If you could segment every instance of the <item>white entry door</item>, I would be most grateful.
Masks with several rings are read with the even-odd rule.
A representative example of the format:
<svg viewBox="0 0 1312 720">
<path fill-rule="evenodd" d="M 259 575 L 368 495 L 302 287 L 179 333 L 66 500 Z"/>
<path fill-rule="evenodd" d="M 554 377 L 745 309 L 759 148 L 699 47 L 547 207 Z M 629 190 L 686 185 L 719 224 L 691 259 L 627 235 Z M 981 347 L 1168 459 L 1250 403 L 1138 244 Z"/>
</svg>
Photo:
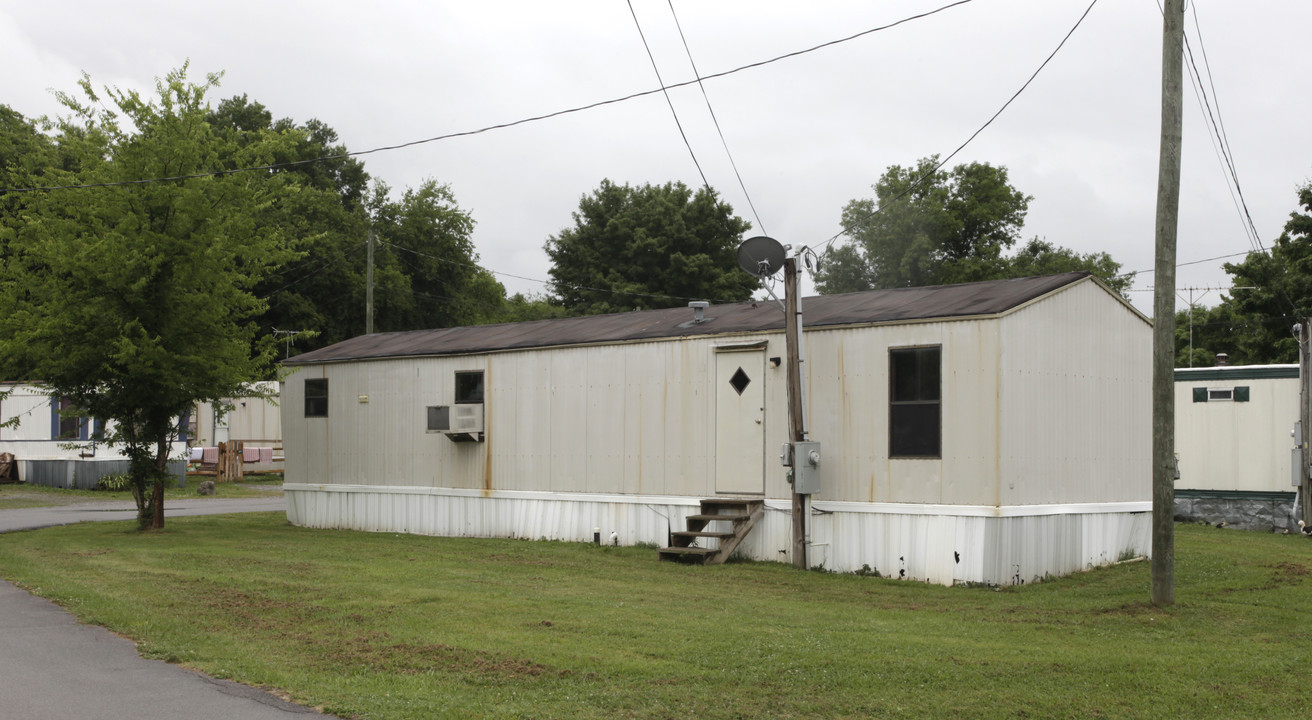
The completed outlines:
<svg viewBox="0 0 1312 720">
<path fill-rule="evenodd" d="M 754 349 L 746 351 L 720 352 L 716 354 L 716 476 L 715 485 L 717 493 L 763 494 L 764 490 L 764 443 L 765 355 L 763 350 Z"/>
</svg>

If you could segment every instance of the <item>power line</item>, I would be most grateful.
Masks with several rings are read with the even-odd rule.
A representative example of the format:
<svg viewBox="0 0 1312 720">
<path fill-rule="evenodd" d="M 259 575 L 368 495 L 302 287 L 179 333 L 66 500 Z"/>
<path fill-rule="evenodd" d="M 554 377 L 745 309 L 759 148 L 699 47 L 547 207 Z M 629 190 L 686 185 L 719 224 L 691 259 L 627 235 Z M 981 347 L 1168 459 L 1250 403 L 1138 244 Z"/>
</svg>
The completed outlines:
<svg viewBox="0 0 1312 720">
<path fill-rule="evenodd" d="M 1206 118 L 1221 147 L 1222 154 L 1225 159 L 1225 165 L 1228 170 L 1230 179 L 1233 183 L 1243 210 L 1243 219 L 1252 231 L 1252 239 L 1257 242 L 1254 249 L 1260 251 L 1265 249 L 1257 232 L 1247 205 L 1237 174 L 1227 140 L 1220 128 L 1216 117 L 1213 113 L 1212 105 L 1215 100 L 1209 100 L 1206 91 L 1202 86 L 1202 78 L 1195 63 L 1191 47 L 1186 36 L 1184 43 L 1191 73 L 1197 80 L 1198 86 L 1202 93 L 1206 114 Z M 1219 115 L 1219 103 L 1215 114 Z"/>
<path fill-rule="evenodd" d="M 681 137 L 703 181 L 703 185 L 710 190 L 710 185 L 690 144 L 669 93 L 660 74 L 656 61 L 642 29 L 631 0 L 626 0 L 639 34 L 652 66 L 654 72 L 660 85 Z"/>
<path fill-rule="evenodd" d="M 1243 216 L 1233 184 L 1226 178 L 1226 186 L 1234 208 L 1240 219 L 1240 224 L 1251 247 L 1255 252 L 1259 246 L 1255 241 L 1252 227 L 1243 220 Z M 1222 151 L 1214 134 L 1209 132 L 1208 137 L 1224 177 L 1226 174 L 1225 161 L 1222 155 Z M 1197 78 L 1190 72 L 1191 86 L 1193 90 L 1201 113 L 1206 113 L 1201 93 L 1198 86 Z"/>
<path fill-rule="evenodd" d="M 949 161 L 959 153 L 998 118 L 1029 86 L 1061 49 L 1086 18 L 1098 1 L 1093 0 L 1057 46 L 1014 94 L 978 129 L 973 133 L 956 149 L 929 171 L 913 182 L 906 190 L 858 220 L 862 222 L 881 212 L 888 206 L 906 196 L 930 178 Z M 831 245 L 841 237 L 851 233 L 851 229 L 843 228 L 824 243 L 827 252 Z"/>
<path fill-rule="evenodd" d="M 466 131 L 455 132 L 398 144 L 289 162 L 158 178 L 74 185 L 17 188 L 0 188 L 0 193 L 100 188 L 136 185 L 220 176 L 246 172 L 274 170 L 401 149 L 419 145 L 475 135 L 541 121 L 623 102 L 691 85 L 706 80 L 717 79 L 810 53 L 933 15 L 958 6 L 970 3 L 975 0 L 958 0 L 941 7 L 811 47 L 691 80 L 584 105 Z"/>
<path fill-rule="evenodd" d="M 698 85 L 705 100 L 708 111 L 719 136 L 734 173 L 756 221 L 762 235 L 769 235 L 756 209 L 728 146 L 727 141 L 711 104 L 708 93 L 700 79 L 700 72 L 697 68 L 687 41 L 673 6 L 673 0 L 667 1 L 677 29 L 694 74 L 698 79 Z"/>
<path fill-rule="evenodd" d="M 1215 87 L 1213 74 L 1211 72 L 1202 35 L 1197 13 L 1197 7 L 1194 3 L 1192 11 L 1201 54 L 1204 60 L 1204 67 L 1207 71 L 1208 84 L 1212 89 L 1212 103 L 1216 109 L 1215 128 L 1218 133 L 1218 140 L 1224 149 L 1228 160 L 1236 191 L 1243 207 L 1243 214 L 1259 250 L 1264 250 L 1260 234 L 1256 228 L 1245 201 L 1234 164 L 1233 156 L 1221 113 L 1219 102 L 1219 95 Z M 1191 48 L 1186 35 L 1184 43 L 1189 54 L 1190 65 L 1196 71 Z"/>
<path fill-rule="evenodd" d="M 1177 263 L 1176 268 L 1210 262 L 1217 260 L 1252 254 L 1256 251 L 1243 251 L 1235 253 L 1192 261 L 1181 263 Z M 1155 269 L 1146 270 L 1124 273 L 1114 277 L 1121 278 L 1132 277 L 1143 274 L 1151 274 L 1155 272 Z"/>
</svg>

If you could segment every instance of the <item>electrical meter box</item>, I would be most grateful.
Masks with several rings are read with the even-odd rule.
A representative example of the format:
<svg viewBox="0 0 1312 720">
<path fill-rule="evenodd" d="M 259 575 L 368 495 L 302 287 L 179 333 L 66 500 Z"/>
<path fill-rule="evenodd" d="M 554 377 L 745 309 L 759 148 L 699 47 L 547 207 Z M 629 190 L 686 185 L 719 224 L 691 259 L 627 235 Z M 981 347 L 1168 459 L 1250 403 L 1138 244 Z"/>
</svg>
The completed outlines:
<svg viewBox="0 0 1312 720">
<path fill-rule="evenodd" d="M 820 492 L 821 487 L 820 468 L 820 442 L 795 442 L 793 446 L 793 455 L 792 460 L 794 492 L 800 494 L 814 495 Z"/>
</svg>

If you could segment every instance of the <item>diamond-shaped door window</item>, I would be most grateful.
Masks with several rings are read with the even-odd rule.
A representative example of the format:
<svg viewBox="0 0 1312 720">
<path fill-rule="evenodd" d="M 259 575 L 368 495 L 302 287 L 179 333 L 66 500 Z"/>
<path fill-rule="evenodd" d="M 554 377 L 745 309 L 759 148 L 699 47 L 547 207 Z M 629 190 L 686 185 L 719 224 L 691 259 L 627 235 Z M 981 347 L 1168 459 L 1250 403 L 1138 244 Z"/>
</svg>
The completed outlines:
<svg viewBox="0 0 1312 720">
<path fill-rule="evenodd" d="M 744 371 L 740 366 L 729 380 L 730 384 L 739 395 L 743 393 L 746 387 L 750 384 L 751 380 Z"/>
</svg>

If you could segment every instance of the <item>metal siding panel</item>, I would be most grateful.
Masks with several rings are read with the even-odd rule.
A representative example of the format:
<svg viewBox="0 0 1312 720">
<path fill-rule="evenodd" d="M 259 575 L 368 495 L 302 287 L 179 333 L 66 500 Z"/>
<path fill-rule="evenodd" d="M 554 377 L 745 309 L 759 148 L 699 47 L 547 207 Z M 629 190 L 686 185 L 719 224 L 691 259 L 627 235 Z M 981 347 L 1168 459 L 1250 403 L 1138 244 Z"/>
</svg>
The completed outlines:
<svg viewBox="0 0 1312 720">
<path fill-rule="evenodd" d="M 583 350 L 586 373 L 586 389 L 587 405 L 585 422 L 587 438 L 585 490 L 591 492 L 620 492 L 626 483 L 624 477 L 624 420 L 629 392 L 626 382 L 623 350 L 617 353 L 611 348 L 600 347 Z"/>
<path fill-rule="evenodd" d="M 1081 283 L 1002 319 L 1002 340 L 1001 505 L 1145 500 L 1149 498 L 1150 406 L 1150 327 L 1095 284 Z"/>
<path fill-rule="evenodd" d="M 549 489 L 555 491 L 583 491 L 586 487 L 587 457 L 587 398 L 584 373 L 579 372 L 580 364 L 584 367 L 580 349 L 571 349 L 550 354 L 552 402 L 550 420 L 551 445 L 550 482 Z"/>
<path fill-rule="evenodd" d="M 997 505 L 998 401 L 997 370 L 999 361 L 998 320 L 977 320 L 951 324 L 944 327 L 943 359 L 943 469 L 940 502 L 955 505 Z"/>
<path fill-rule="evenodd" d="M 704 341 L 673 343 L 664 349 L 668 352 L 670 373 L 665 386 L 665 441 L 666 455 L 664 491 L 668 495 L 714 496 L 713 473 L 709 449 L 714 438 L 709 420 L 713 411 L 711 387 L 710 345 Z"/>
<path fill-rule="evenodd" d="M 513 395 L 509 388 L 506 395 L 498 395 L 494 409 L 494 425 L 497 432 L 509 425 L 514 427 L 513 438 L 494 437 L 494 487 L 505 489 L 519 488 L 544 491 L 550 487 L 553 449 L 551 421 L 553 411 L 552 364 L 546 352 L 523 353 L 492 357 L 497 387 L 513 384 Z"/>
<path fill-rule="evenodd" d="M 628 394 L 629 411 L 624 416 L 624 465 L 621 492 L 634 494 L 651 493 L 664 493 L 663 481 L 664 455 L 664 424 L 667 420 L 661 404 L 664 396 L 664 385 L 667 372 L 664 353 L 645 351 L 632 347 L 624 354 L 625 384 Z"/>
</svg>

